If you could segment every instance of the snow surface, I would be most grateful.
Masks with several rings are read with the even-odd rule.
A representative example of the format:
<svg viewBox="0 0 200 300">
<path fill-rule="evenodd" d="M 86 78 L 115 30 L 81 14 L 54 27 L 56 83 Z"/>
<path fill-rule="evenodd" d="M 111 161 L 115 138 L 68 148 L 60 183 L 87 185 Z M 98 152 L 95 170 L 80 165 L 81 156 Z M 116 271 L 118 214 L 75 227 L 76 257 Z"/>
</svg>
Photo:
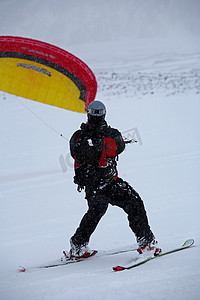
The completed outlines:
<svg viewBox="0 0 200 300">
<path fill-rule="evenodd" d="M 18 266 L 33 266 L 54 260 L 60 257 L 63 249 L 69 249 L 69 241 L 87 207 L 84 195 L 76 192 L 76 187 L 73 183 L 73 170 L 67 141 L 59 136 L 60 132 L 68 139 L 85 119 L 84 115 L 41 104 L 0 92 L 0 134 L 1 138 L 0 159 L 0 298 L 8 300 L 41 299 L 55 300 L 103 299 L 199 299 L 200 289 L 200 257 L 199 244 L 200 157 L 199 115 L 200 109 L 200 2 L 193 0 L 108 1 L 84 0 L 71 1 L 65 0 L 6 0 L 0 0 L 0 35 L 12 35 L 28 37 L 48 42 L 61 47 L 77 56 L 89 65 L 96 75 L 98 86 L 97 98 L 105 103 L 108 111 L 107 116 L 108 123 L 124 132 L 125 136 L 138 138 L 138 144 L 128 145 L 119 162 L 119 175 L 129 182 L 141 195 L 144 201 L 152 229 L 163 249 L 181 245 L 188 238 L 195 238 L 195 247 L 150 262 L 133 270 L 116 273 L 112 271 L 112 266 L 129 263 L 135 254 L 95 257 L 90 260 L 72 265 L 26 273 L 17 273 Z M 135 238 L 129 228 L 126 216 L 120 209 L 110 206 L 90 241 L 91 248 L 102 250 L 116 249 L 129 246 L 136 247 Z"/>
</svg>

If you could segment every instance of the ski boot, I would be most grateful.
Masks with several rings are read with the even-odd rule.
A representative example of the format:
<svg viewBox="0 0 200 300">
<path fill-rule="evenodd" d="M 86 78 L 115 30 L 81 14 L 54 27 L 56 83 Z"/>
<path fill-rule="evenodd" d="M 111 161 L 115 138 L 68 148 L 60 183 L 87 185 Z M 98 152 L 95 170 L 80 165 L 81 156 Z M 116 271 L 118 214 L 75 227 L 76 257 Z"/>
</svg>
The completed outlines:
<svg viewBox="0 0 200 300">
<path fill-rule="evenodd" d="M 161 254 L 162 250 L 158 245 L 158 241 L 155 240 L 150 243 L 142 245 L 142 244 L 140 245 L 139 243 L 139 249 L 138 247 L 137 251 L 139 254 L 144 254 L 146 256 L 156 256 L 160 254 Z"/>
<path fill-rule="evenodd" d="M 72 240 L 71 238 L 70 240 L 70 244 L 71 248 L 69 252 L 70 259 L 75 260 L 85 258 L 87 258 L 91 256 L 94 256 L 97 252 L 96 250 L 92 250 L 88 247 L 88 243 L 87 243 L 80 245 L 75 245 Z"/>
</svg>

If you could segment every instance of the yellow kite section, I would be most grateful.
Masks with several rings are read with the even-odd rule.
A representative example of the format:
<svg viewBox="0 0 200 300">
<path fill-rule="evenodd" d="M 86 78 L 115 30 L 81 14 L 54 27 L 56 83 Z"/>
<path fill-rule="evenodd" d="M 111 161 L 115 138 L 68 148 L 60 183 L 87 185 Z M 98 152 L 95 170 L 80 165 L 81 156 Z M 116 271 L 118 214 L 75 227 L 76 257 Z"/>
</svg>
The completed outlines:
<svg viewBox="0 0 200 300">
<path fill-rule="evenodd" d="M 51 105 L 66 109 L 75 111 L 85 113 L 85 102 L 79 99 L 80 95 L 80 91 L 72 80 L 60 72 L 53 69 L 42 64 L 27 60 L 15 58 L 0 58 L 0 90 L 8 93 L 40 102 Z"/>
</svg>

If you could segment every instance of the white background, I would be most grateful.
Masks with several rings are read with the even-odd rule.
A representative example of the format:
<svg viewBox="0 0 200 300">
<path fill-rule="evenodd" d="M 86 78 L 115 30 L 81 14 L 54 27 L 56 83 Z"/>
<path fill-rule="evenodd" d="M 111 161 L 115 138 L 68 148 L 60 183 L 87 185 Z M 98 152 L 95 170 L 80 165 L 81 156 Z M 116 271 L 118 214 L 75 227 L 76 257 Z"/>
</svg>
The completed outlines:
<svg viewBox="0 0 200 300">
<path fill-rule="evenodd" d="M 37 118 L 34 113 L 55 130 L 69 139 L 72 134 L 87 117 L 83 115 L 42 104 L 0 92 L 0 135 L 1 139 L 0 158 L 0 298 L 8 300 L 43 299 L 162 299 L 199 299 L 200 264 L 199 237 L 200 161 L 199 139 L 200 79 L 200 2 L 193 0 L 188 1 L 144 0 L 109 1 L 83 0 L 72 1 L 64 0 L 51 1 L 43 0 L 0 0 L 0 35 L 12 35 L 32 38 L 56 45 L 79 57 L 92 69 L 97 78 L 98 86 L 97 99 L 103 101 L 107 108 L 107 120 L 109 124 L 123 132 L 130 130 L 129 134 L 141 139 L 142 143 L 128 145 L 125 152 L 119 158 L 119 175 L 130 183 L 143 198 L 152 229 L 158 240 L 161 247 L 165 250 L 181 245 L 188 238 L 195 238 L 195 246 L 191 249 L 161 258 L 129 271 L 114 273 L 111 268 L 116 265 L 129 263 L 137 254 L 131 253 L 113 256 L 102 256 L 77 264 L 50 269 L 24 273 L 16 273 L 19 265 L 32 266 L 58 259 L 62 254 L 63 249 L 69 250 L 69 239 L 74 232 L 87 208 L 83 193 L 77 193 L 73 180 L 72 160 L 70 159 L 68 142 Z M 125 213 L 118 208 L 110 206 L 91 239 L 90 247 L 102 251 L 130 246 L 136 248 L 135 238 L 129 228 Z M 65 164 L 61 167 L 59 159 L 63 159 Z"/>
</svg>

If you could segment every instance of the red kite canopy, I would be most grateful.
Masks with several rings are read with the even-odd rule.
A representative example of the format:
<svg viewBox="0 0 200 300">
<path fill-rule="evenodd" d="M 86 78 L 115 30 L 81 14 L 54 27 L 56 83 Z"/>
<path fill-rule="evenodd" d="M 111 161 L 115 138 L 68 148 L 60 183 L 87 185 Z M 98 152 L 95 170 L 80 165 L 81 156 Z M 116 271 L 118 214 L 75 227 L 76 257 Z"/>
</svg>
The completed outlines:
<svg viewBox="0 0 200 300">
<path fill-rule="evenodd" d="M 0 90 L 12 94 L 33 100 L 70 110 L 80 112 L 85 112 L 89 103 L 93 101 L 95 97 L 97 88 L 96 80 L 94 75 L 87 65 L 79 59 L 65 50 L 49 44 L 35 40 L 25 38 L 8 36 L 0 36 Z"/>
</svg>

